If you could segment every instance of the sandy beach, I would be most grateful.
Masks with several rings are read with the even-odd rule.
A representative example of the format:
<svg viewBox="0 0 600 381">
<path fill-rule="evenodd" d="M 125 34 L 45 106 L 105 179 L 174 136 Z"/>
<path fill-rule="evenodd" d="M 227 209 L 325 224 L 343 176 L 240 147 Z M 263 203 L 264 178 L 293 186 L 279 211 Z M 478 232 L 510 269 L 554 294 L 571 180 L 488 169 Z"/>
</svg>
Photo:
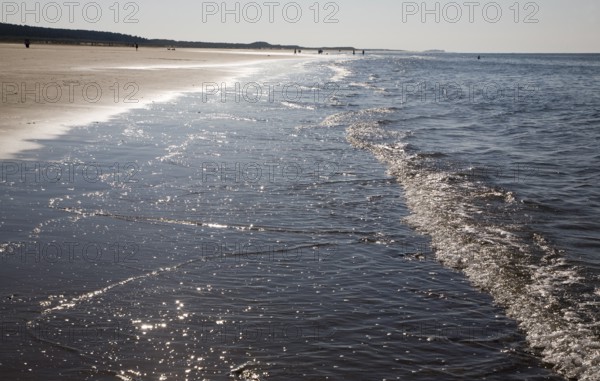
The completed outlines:
<svg viewBox="0 0 600 381">
<path fill-rule="evenodd" d="M 260 61 L 293 58 L 293 54 L 285 52 L 206 50 L 193 49 L 141 48 L 113 47 L 34 45 L 29 49 L 17 44 L 0 44 L 0 54 L 3 63 L 0 72 L 1 91 L 0 112 L 0 158 L 11 158 L 17 151 L 37 147 L 33 140 L 49 138 L 67 132 L 69 127 L 102 121 L 123 111 L 167 99 L 177 93 L 202 90 L 203 84 L 220 81 L 234 74 L 246 65 Z"/>
</svg>

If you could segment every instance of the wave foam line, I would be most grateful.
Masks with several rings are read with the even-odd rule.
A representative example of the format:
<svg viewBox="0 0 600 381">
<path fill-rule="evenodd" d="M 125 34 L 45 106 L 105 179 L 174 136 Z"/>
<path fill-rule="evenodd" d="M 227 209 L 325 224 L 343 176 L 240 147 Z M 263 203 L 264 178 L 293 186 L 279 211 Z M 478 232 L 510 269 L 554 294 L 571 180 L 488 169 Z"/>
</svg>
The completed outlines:
<svg viewBox="0 0 600 381">
<path fill-rule="evenodd" d="M 511 192 L 475 183 L 460 175 L 436 170 L 429 156 L 409 153 L 406 144 L 395 140 L 377 121 L 348 122 L 347 140 L 356 147 L 368 150 L 389 167 L 389 171 L 404 188 L 407 205 L 413 214 L 406 221 L 419 231 L 431 236 L 437 258 L 445 264 L 463 271 L 474 285 L 490 293 L 498 304 L 506 308 L 507 314 L 516 320 L 525 332 L 530 346 L 537 350 L 546 362 L 553 365 L 554 371 L 568 378 L 585 381 L 600 380 L 600 333 L 598 291 L 585 282 L 581 270 L 569 264 L 561 253 L 551 247 L 541 235 L 528 232 L 525 225 L 514 219 L 510 221 L 506 217 L 518 212 L 520 206 Z"/>
</svg>

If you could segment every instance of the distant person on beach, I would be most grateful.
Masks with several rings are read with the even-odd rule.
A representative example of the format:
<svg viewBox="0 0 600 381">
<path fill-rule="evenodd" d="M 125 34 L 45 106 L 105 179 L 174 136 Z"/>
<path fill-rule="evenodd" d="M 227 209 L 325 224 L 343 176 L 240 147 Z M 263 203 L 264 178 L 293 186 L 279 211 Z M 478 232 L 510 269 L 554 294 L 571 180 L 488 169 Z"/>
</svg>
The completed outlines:
<svg viewBox="0 0 600 381">
<path fill-rule="evenodd" d="M 139 46 L 136 42 L 135 47 L 136 51 L 138 51 Z"/>
<path fill-rule="evenodd" d="M 365 50 L 362 50 L 362 55 L 365 55 Z"/>
<path fill-rule="evenodd" d="M 26 48 L 29 48 L 30 46 L 30 41 L 29 39 L 25 39 L 24 43 Z"/>
<path fill-rule="evenodd" d="M 479 55 L 477 59 L 480 60 L 481 60 L 481 56 Z"/>
<path fill-rule="evenodd" d="M 319 55 L 323 54 L 323 50 L 321 49 L 319 49 L 318 52 L 318 54 L 321 54 Z"/>
</svg>

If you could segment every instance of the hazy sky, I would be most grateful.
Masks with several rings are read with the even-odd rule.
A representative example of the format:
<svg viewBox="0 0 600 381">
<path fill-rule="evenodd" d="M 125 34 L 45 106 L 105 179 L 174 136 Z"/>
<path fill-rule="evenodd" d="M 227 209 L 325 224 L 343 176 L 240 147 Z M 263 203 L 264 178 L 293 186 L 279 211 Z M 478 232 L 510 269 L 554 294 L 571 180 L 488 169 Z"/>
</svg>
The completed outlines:
<svg viewBox="0 0 600 381">
<path fill-rule="evenodd" d="M 378 48 L 416 50 L 441 49 L 460 52 L 600 52 L 600 0 L 550 0 L 526 1 L 508 0 L 486 1 L 402 1 L 398 0 L 280 1 L 231 1 L 147 0 L 140 1 L 116 0 L 76 1 L 66 0 L 46 1 L 28 1 L 12 1 L 2 1 L 1 21 L 14 23 L 40 26 L 112 31 L 152 38 L 164 38 L 195 41 L 224 42 L 248 42 L 264 41 L 277 44 L 297 44 L 307 46 L 354 46 L 360 48 Z"/>
</svg>

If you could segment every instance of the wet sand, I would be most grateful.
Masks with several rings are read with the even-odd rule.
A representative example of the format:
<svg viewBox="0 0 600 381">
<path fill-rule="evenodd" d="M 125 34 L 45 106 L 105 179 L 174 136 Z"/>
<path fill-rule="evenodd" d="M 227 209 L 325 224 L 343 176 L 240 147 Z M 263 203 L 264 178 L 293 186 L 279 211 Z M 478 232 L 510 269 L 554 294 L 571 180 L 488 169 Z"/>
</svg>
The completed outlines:
<svg viewBox="0 0 600 381">
<path fill-rule="evenodd" d="M 17 44 L 0 44 L 0 55 L 2 63 L 0 70 L 0 158 L 11 158 L 18 151 L 37 147 L 34 139 L 46 139 L 66 132 L 71 127 L 105 120 L 123 111 L 167 99 L 177 93 L 201 90 L 204 84 L 221 81 L 240 71 L 244 66 L 261 61 L 290 58 L 295 56 L 286 52 L 183 49 L 147 48 L 105 47 L 34 45 L 29 49 Z"/>
</svg>

